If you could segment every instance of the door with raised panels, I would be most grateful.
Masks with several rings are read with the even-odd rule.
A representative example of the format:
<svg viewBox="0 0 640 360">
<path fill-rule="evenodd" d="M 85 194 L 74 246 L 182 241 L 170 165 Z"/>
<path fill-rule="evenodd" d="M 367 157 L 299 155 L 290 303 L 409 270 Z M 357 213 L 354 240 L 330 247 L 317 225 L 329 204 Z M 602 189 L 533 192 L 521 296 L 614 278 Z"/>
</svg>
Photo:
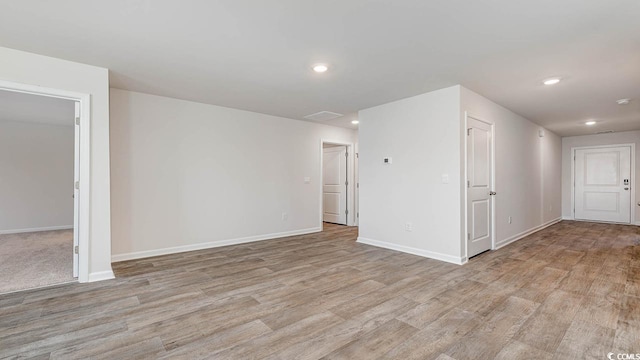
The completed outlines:
<svg viewBox="0 0 640 360">
<path fill-rule="evenodd" d="M 631 217 L 631 146 L 619 146 L 617 147 L 605 147 L 582 149 L 576 149 L 574 155 L 575 166 L 574 181 L 574 203 L 575 219 L 622 223 L 630 223 Z"/>
<path fill-rule="evenodd" d="M 347 225 L 347 146 L 336 146 L 323 149 L 323 221 Z"/>
<path fill-rule="evenodd" d="M 467 142 L 467 258 L 491 249 L 493 236 L 492 205 L 492 196 L 495 195 L 492 188 L 493 166 L 492 125 L 468 116 Z"/>
</svg>

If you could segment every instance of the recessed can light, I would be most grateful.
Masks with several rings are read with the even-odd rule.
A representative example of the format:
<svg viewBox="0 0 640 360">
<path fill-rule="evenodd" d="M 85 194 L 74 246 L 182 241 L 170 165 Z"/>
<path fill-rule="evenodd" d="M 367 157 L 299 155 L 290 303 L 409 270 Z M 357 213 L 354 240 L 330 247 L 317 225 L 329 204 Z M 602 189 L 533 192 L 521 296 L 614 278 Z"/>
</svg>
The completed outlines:
<svg viewBox="0 0 640 360">
<path fill-rule="evenodd" d="M 628 105 L 630 103 L 630 99 L 626 98 L 624 99 L 620 99 L 616 101 L 618 103 L 616 104 L 623 105 Z"/>
<path fill-rule="evenodd" d="M 559 83 L 561 80 L 561 78 L 556 77 L 554 78 L 550 78 L 543 81 L 543 84 L 546 85 L 553 85 Z"/>
<path fill-rule="evenodd" d="M 328 66 L 324 64 L 318 64 L 313 66 L 313 70 L 318 73 L 323 73 L 327 71 L 328 70 Z"/>
<path fill-rule="evenodd" d="M 352 120 L 351 123 L 354 124 L 359 124 L 359 120 Z"/>
<path fill-rule="evenodd" d="M 584 125 L 591 126 L 596 124 L 596 121 L 588 121 L 584 123 L 586 124 Z"/>
</svg>

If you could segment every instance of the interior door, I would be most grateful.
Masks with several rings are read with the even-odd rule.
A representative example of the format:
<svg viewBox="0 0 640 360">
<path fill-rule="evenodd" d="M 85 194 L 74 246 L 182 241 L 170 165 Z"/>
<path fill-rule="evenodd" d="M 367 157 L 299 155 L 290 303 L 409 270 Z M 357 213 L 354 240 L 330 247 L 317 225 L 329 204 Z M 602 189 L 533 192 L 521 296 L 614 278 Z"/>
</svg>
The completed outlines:
<svg viewBox="0 0 640 360">
<path fill-rule="evenodd" d="M 467 141 L 467 226 L 468 231 L 467 242 L 467 256 L 471 257 L 491 249 L 493 233 L 492 209 L 493 203 L 492 198 L 495 194 L 492 189 L 493 167 L 492 125 L 470 117 L 468 118 Z"/>
<path fill-rule="evenodd" d="M 347 225 L 347 146 L 336 146 L 334 147 L 328 147 L 323 149 L 323 221 L 328 222 Z"/>
<path fill-rule="evenodd" d="M 574 178 L 575 182 L 574 195 L 575 219 L 623 223 L 631 223 L 631 146 L 625 146 L 613 147 L 582 149 L 575 149 L 575 171 Z"/>
<path fill-rule="evenodd" d="M 77 278 L 79 274 L 79 256 L 78 252 L 79 240 L 79 177 L 80 151 L 80 135 L 79 131 L 80 127 L 79 125 L 80 113 L 80 102 L 75 102 L 75 113 L 74 126 L 75 130 L 74 145 L 74 185 L 73 183 L 74 212 L 73 247 L 73 276 Z"/>
</svg>

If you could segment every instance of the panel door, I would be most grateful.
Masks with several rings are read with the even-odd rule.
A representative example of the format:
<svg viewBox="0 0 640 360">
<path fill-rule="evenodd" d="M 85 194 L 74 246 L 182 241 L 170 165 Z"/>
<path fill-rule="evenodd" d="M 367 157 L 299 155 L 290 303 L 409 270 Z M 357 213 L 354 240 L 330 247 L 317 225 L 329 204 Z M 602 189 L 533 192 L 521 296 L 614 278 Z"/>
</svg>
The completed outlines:
<svg viewBox="0 0 640 360">
<path fill-rule="evenodd" d="M 328 222 L 347 225 L 347 150 L 346 146 L 337 146 L 323 149 L 323 221 Z"/>
<path fill-rule="evenodd" d="M 631 147 L 627 146 L 615 147 L 580 149 L 575 150 L 575 172 L 574 176 L 575 182 L 574 194 L 575 208 L 575 218 L 579 220 L 585 220 L 624 223 L 630 223 L 631 217 Z"/>
</svg>

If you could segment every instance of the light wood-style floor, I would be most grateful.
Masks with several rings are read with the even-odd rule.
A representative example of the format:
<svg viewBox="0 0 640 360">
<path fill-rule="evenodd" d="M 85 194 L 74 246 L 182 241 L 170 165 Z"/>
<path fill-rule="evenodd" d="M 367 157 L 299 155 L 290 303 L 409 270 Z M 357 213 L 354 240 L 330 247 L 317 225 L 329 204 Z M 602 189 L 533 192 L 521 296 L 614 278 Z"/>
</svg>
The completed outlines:
<svg viewBox="0 0 640 360">
<path fill-rule="evenodd" d="M 279 239 L 114 264 L 116 280 L 87 284 L 75 284 L 0 296 L 0 357 L 131 359 L 135 358 L 294 359 L 340 358 L 351 359 L 587 359 L 606 359 L 607 352 L 640 353 L 640 232 L 638 227 L 571 222 L 562 222 L 499 250 L 479 255 L 463 267 L 355 243 L 357 229 L 327 224 L 323 233 Z"/>
</svg>

